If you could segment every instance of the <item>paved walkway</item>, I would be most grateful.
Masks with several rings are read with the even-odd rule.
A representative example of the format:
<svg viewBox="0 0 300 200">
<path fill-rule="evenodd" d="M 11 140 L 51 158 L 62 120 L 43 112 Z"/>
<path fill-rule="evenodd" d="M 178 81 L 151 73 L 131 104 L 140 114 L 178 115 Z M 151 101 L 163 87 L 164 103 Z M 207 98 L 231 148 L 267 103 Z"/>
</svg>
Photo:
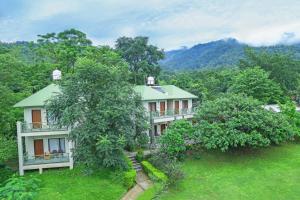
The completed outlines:
<svg viewBox="0 0 300 200">
<path fill-rule="evenodd" d="M 125 194 L 125 196 L 121 199 L 124 200 L 136 200 L 139 195 L 147 189 L 153 184 L 151 181 L 145 173 L 141 171 L 140 170 L 137 174 L 136 181 L 137 184 Z"/>
</svg>

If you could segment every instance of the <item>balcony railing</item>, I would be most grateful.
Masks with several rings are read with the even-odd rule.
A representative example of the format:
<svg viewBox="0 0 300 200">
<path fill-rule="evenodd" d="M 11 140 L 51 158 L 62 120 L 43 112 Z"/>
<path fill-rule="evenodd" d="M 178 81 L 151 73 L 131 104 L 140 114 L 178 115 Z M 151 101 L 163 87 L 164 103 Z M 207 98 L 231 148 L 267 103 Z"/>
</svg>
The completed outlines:
<svg viewBox="0 0 300 200">
<path fill-rule="evenodd" d="M 29 123 L 23 122 L 25 123 L 22 123 L 21 131 L 24 133 L 35 132 L 52 131 L 66 131 L 67 129 L 67 127 L 64 127 L 56 124 L 40 123 Z"/>
<path fill-rule="evenodd" d="M 24 155 L 24 165 L 32 165 L 45 164 L 58 163 L 69 162 L 69 154 L 67 153 L 57 153 L 53 154 L 47 154 L 39 156 L 32 156 Z"/>
<path fill-rule="evenodd" d="M 160 111 L 153 111 L 149 112 L 150 117 L 156 118 L 165 117 L 169 117 L 183 115 L 191 115 L 195 113 L 196 108 L 189 108 L 187 109 L 170 110 Z"/>
</svg>

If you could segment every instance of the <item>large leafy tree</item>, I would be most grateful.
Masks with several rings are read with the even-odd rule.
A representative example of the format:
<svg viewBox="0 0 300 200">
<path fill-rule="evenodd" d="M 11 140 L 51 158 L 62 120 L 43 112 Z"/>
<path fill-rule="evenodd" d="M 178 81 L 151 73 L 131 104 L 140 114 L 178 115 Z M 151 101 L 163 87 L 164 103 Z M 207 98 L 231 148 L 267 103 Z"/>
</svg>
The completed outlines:
<svg viewBox="0 0 300 200">
<path fill-rule="evenodd" d="M 241 60 L 239 66 L 243 69 L 258 66 L 270 73 L 270 78 L 274 80 L 279 83 L 284 90 L 289 91 L 295 91 L 299 85 L 299 84 L 300 62 L 294 58 L 292 54 L 288 54 L 278 53 L 275 52 L 271 53 L 266 51 L 262 52 L 257 52 L 250 48 L 246 48 L 245 53 L 246 56 L 245 59 Z"/>
<path fill-rule="evenodd" d="M 262 69 L 258 67 L 253 67 L 255 68 L 249 68 L 242 71 L 236 76 L 233 79 L 231 87 L 230 86 L 229 91 L 238 94 L 246 94 L 247 96 L 251 96 L 263 102 L 264 103 L 276 103 L 281 100 L 282 100 L 283 93 L 281 89 L 279 84 L 270 79 L 269 78 L 269 74 Z"/>
<path fill-rule="evenodd" d="M 158 62 L 159 60 L 163 59 L 164 55 L 163 50 L 158 49 L 156 46 L 148 44 L 148 37 L 143 37 L 139 36 L 134 38 L 126 37 L 122 37 L 116 40 L 116 49 L 127 62 L 128 62 L 133 76 L 131 81 L 136 84 L 144 84 L 146 77 L 150 75 L 156 77 L 159 75 L 160 69 Z"/>
<path fill-rule="evenodd" d="M 117 54 L 105 52 L 107 57 L 110 53 L 116 57 L 112 65 L 105 64 L 94 59 L 84 58 L 79 60 L 76 65 L 76 69 L 73 75 L 65 78 L 60 84 L 62 93 L 54 97 L 49 103 L 48 109 L 51 116 L 57 119 L 60 124 L 72 127 L 70 138 L 75 141 L 76 146 L 74 151 L 75 159 L 79 162 L 91 167 L 95 166 L 116 167 L 124 167 L 126 164 L 123 159 L 123 148 L 126 146 L 134 145 L 136 141 L 145 136 L 145 129 L 147 125 L 143 107 L 139 96 L 134 93 L 132 86 L 128 81 L 129 77 L 128 67 Z M 106 59 L 107 62 L 112 59 Z"/>
<path fill-rule="evenodd" d="M 200 143 L 207 149 L 219 149 L 223 151 L 226 151 L 230 149 L 264 147 L 274 144 L 279 144 L 288 140 L 293 139 L 294 133 L 294 129 L 281 113 L 275 113 L 265 110 L 258 101 L 251 98 L 238 95 L 227 95 L 212 101 L 208 101 L 201 105 L 196 115 L 197 124 L 195 133 Z"/>
<path fill-rule="evenodd" d="M 61 69 L 67 72 L 74 71 L 75 62 L 78 58 L 84 54 L 86 47 L 91 46 L 92 42 L 87 38 L 85 33 L 75 29 L 71 29 L 58 33 L 50 33 L 43 35 L 39 35 L 37 51 L 40 59 L 45 62 L 51 62 Z"/>
</svg>

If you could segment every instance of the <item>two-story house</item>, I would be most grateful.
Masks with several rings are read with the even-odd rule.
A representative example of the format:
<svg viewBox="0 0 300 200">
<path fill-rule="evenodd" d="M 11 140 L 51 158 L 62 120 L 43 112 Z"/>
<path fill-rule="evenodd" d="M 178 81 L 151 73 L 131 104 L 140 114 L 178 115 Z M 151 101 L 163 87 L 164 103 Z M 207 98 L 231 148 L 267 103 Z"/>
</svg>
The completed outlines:
<svg viewBox="0 0 300 200">
<path fill-rule="evenodd" d="M 66 167 L 73 168 L 73 164 L 72 149 L 74 145 L 72 141 L 68 140 L 68 136 L 70 132 L 70 128 L 58 126 L 52 119 L 48 117 L 47 111 L 45 105 L 47 101 L 54 95 L 60 93 L 59 85 L 51 84 L 16 104 L 15 107 L 20 107 L 24 109 L 24 122 L 17 122 L 18 153 L 19 159 L 19 171 L 20 175 L 23 175 L 25 170 L 39 169 L 40 173 L 46 168 Z M 150 84 L 146 85 L 135 86 L 134 89 L 137 93 L 141 95 L 142 101 L 146 111 L 149 116 L 151 127 L 149 131 L 149 136 L 153 135 L 157 136 L 161 135 L 171 121 L 185 118 L 190 120 L 193 116 L 193 100 L 197 98 L 197 97 L 173 85 L 157 86 Z"/>
<path fill-rule="evenodd" d="M 166 85 L 160 86 L 149 84 L 151 85 L 139 85 L 134 88 L 136 92 L 140 94 L 146 111 L 149 114 L 151 127 L 149 131 L 149 136 L 151 133 L 155 136 L 160 136 L 164 131 L 167 127 L 169 123 L 175 120 L 182 119 L 189 119 L 193 118 L 194 111 L 195 109 L 193 101 L 199 97 L 192 94 L 173 85 Z"/>
</svg>

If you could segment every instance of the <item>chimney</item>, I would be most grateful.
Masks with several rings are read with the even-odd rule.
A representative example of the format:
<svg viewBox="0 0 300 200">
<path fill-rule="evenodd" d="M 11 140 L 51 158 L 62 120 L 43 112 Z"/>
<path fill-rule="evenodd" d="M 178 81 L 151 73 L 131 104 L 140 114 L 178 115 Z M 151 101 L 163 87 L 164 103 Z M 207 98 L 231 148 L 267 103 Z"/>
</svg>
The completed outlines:
<svg viewBox="0 0 300 200">
<path fill-rule="evenodd" d="M 62 74 L 60 70 L 57 69 L 53 71 L 52 76 L 54 81 L 57 80 L 61 80 L 61 78 Z"/>
<path fill-rule="evenodd" d="M 155 81 L 154 77 L 150 76 L 147 78 L 147 85 L 150 86 L 154 86 L 155 85 Z"/>
</svg>

